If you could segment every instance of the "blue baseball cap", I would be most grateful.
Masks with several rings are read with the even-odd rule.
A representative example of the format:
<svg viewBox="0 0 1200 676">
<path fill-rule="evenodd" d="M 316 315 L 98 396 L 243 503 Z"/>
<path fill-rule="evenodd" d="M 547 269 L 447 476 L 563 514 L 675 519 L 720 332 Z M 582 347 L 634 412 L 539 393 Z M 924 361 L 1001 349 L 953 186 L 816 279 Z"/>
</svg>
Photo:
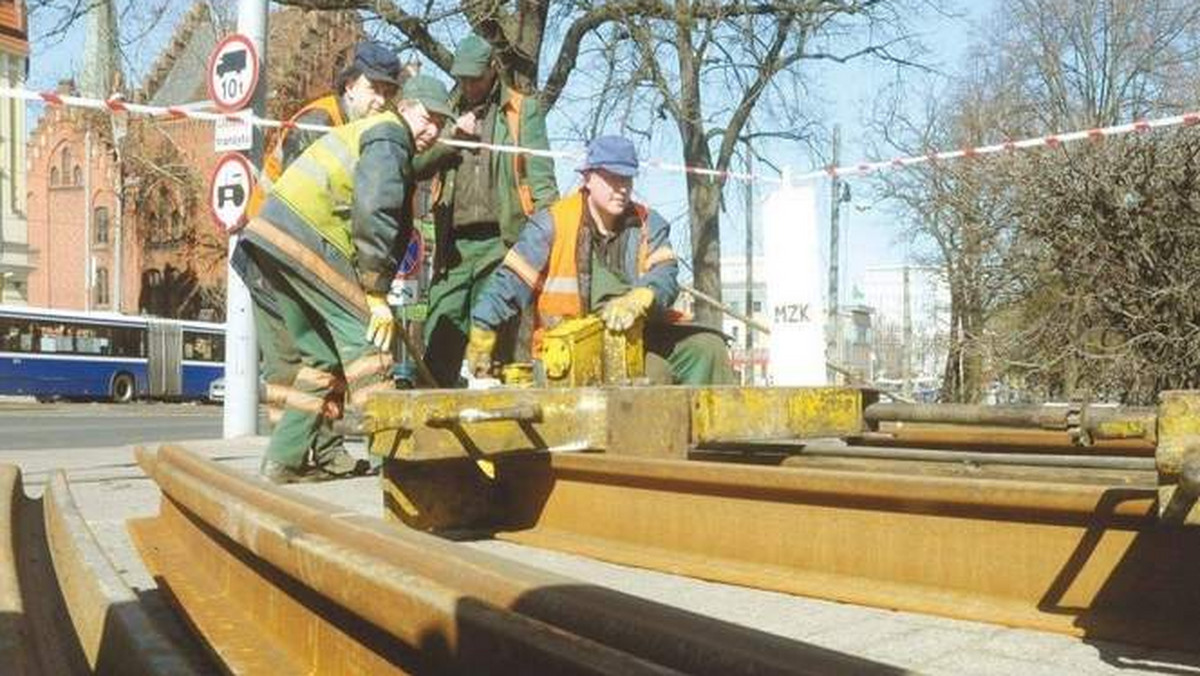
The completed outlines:
<svg viewBox="0 0 1200 676">
<path fill-rule="evenodd" d="M 353 65 L 369 80 L 387 83 L 399 86 L 400 80 L 401 65 L 398 56 L 390 49 L 379 43 L 371 41 L 365 41 L 357 44 Z"/>
<path fill-rule="evenodd" d="M 639 165 L 636 150 L 632 142 L 623 137 L 614 135 L 598 136 L 589 143 L 584 163 L 576 170 L 580 172 L 598 169 L 602 169 L 622 177 L 634 177 L 638 173 Z"/>
</svg>

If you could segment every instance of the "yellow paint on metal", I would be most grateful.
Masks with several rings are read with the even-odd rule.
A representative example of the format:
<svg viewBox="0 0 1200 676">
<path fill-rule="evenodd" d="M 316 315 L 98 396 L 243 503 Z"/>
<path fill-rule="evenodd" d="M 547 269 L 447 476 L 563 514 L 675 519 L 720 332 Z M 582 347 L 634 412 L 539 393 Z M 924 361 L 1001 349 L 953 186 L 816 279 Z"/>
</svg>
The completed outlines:
<svg viewBox="0 0 1200 676">
<path fill-rule="evenodd" d="M 862 390 L 851 388 L 814 387 L 775 388 L 710 387 L 696 389 L 693 394 L 692 417 L 692 443 L 697 444 L 744 440 L 761 440 L 841 436 L 857 434 L 864 430 L 862 412 L 864 399 Z"/>
<path fill-rule="evenodd" d="M 1158 442 L 1155 456 L 1159 479 L 1159 514 L 1164 518 L 1187 525 L 1200 525 L 1200 506 L 1193 497 L 1188 497 L 1177 490 L 1184 459 L 1189 452 L 1200 448 L 1200 391 L 1165 391 L 1160 394 L 1157 425 Z"/>
<path fill-rule="evenodd" d="M 566 320 L 544 334 L 542 340 L 542 357 L 547 379 L 547 385 L 553 387 L 580 387 L 598 385 L 603 381 L 603 345 L 604 325 L 599 318 L 591 316 Z"/>
</svg>

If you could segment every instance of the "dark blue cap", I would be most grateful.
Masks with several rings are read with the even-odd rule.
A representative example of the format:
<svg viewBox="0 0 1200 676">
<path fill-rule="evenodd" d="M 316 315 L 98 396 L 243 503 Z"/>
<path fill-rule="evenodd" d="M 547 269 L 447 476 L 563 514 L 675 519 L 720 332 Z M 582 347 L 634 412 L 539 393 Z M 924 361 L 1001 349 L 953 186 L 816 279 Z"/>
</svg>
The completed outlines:
<svg viewBox="0 0 1200 676">
<path fill-rule="evenodd" d="M 398 86 L 401 67 L 399 59 L 392 50 L 377 42 L 366 41 L 358 44 L 355 51 L 354 66 L 371 81 L 389 83 Z"/>
<path fill-rule="evenodd" d="M 632 177 L 638 173 L 639 164 L 635 147 L 632 142 L 623 137 L 614 135 L 596 137 L 588 146 L 586 156 L 582 165 L 577 170 L 581 172 L 596 169 L 603 169 L 619 176 Z"/>
</svg>

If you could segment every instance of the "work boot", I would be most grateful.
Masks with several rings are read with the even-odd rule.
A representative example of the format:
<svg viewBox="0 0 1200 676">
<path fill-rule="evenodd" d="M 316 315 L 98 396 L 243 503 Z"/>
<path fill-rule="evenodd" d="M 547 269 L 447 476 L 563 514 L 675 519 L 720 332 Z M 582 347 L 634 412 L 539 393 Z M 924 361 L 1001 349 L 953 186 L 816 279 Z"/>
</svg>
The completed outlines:
<svg viewBox="0 0 1200 676">
<path fill-rule="evenodd" d="M 323 469 L 306 465 L 299 468 L 294 468 L 265 459 L 259 473 L 265 478 L 275 484 L 311 483 L 335 480 L 343 477 L 328 472 Z"/>
<path fill-rule="evenodd" d="M 355 458 L 343 448 L 330 452 L 327 457 L 320 459 L 316 468 L 337 478 L 345 478 L 369 475 L 371 469 L 370 464 L 367 460 Z"/>
</svg>

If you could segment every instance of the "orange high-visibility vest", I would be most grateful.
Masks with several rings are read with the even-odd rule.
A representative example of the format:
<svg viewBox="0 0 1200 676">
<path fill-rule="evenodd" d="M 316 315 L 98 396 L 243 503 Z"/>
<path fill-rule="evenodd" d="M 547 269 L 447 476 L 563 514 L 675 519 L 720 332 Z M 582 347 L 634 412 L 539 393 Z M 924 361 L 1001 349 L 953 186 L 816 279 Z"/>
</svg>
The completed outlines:
<svg viewBox="0 0 1200 676">
<path fill-rule="evenodd" d="M 250 218 L 257 215 L 275 183 L 283 173 L 284 147 L 287 136 L 291 130 L 285 126 L 278 135 L 272 148 L 265 156 L 262 170 L 253 190 L 247 208 Z M 347 122 L 343 117 L 337 96 L 331 94 L 308 103 L 290 118 L 288 122 L 294 122 L 310 111 L 319 110 L 323 111 L 330 117 L 332 126 L 342 126 Z"/>
<path fill-rule="evenodd" d="M 551 328 L 563 320 L 584 315 L 577 263 L 578 240 L 583 219 L 584 197 L 582 192 L 576 191 L 552 205 L 549 209 L 553 221 L 554 235 L 545 273 L 535 286 L 535 325 L 532 341 L 534 357 L 540 354 L 541 340 L 545 329 Z M 645 206 L 636 203 L 632 206 L 641 224 L 637 258 L 639 275 L 645 274 L 655 262 L 650 261 L 648 211 Z"/>
</svg>

